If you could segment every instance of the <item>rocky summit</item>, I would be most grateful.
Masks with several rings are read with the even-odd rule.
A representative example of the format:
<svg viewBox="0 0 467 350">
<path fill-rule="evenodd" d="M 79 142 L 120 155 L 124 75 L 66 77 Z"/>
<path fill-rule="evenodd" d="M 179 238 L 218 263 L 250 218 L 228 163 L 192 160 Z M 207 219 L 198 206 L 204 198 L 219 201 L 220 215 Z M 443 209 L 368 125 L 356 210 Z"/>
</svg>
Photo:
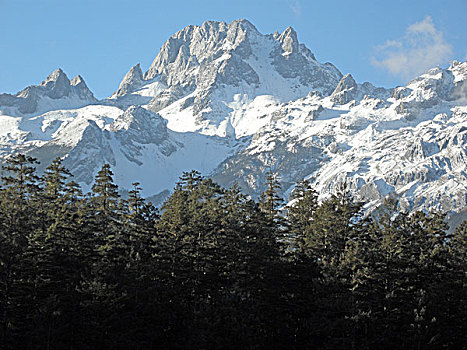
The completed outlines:
<svg viewBox="0 0 467 350">
<path fill-rule="evenodd" d="M 199 26 L 189 26 L 176 33 L 165 42 L 146 73 L 137 63 L 124 77 L 119 87 L 109 98 L 97 101 L 80 75 L 70 81 L 62 70 L 58 69 L 38 85 L 30 86 L 14 95 L 0 93 L 0 157 L 5 158 L 16 152 L 27 153 L 38 158 L 44 166 L 57 156 L 65 157 L 65 164 L 84 188 L 89 188 L 98 169 L 109 162 L 117 175 L 115 180 L 124 191 L 134 182 L 140 182 L 146 197 L 163 198 L 172 188 L 183 171 L 196 169 L 225 186 L 237 182 L 246 193 L 256 197 L 264 188 L 266 170 L 280 173 L 283 194 L 286 198 L 296 182 L 303 178 L 308 178 L 324 197 L 345 181 L 354 195 L 367 202 L 368 209 L 376 208 L 388 197 L 396 199 L 401 210 L 426 209 L 460 213 L 467 205 L 467 62 L 454 62 L 447 68 L 434 68 L 403 86 L 387 89 L 355 81 L 351 74 L 343 75 L 332 63 L 321 63 L 305 45 L 299 42 L 297 34 L 290 26 L 283 33 L 262 34 L 248 20 L 238 20 L 231 23 L 208 21 Z"/>
</svg>

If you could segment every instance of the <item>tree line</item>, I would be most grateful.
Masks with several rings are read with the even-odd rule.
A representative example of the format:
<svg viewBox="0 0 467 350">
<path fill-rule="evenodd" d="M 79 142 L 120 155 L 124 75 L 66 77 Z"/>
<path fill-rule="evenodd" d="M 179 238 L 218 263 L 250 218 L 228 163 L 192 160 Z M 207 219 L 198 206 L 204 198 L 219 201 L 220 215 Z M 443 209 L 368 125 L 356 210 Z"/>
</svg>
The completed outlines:
<svg viewBox="0 0 467 350">
<path fill-rule="evenodd" d="M 392 349 L 466 349 L 467 320 L 466 283 L 467 225 L 466 221 L 452 233 L 448 232 L 444 215 L 437 213 L 398 213 L 388 204 L 369 216 L 362 215 L 363 204 L 351 198 L 343 187 L 321 203 L 308 181 L 297 183 L 285 210 L 278 192 L 279 184 L 273 173 L 268 173 L 267 190 L 256 200 L 245 196 L 236 185 L 226 189 L 195 171 L 183 173 L 172 193 L 159 209 L 143 199 L 139 184 L 134 184 L 126 199 L 120 197 L 108 163 L 98 172 L 90 192 L 85 194 L 59 159 L 53 160 L 40 178 L 35 171 L 35 158 L 20 154 L 8 158 L 3 166 L 0 193 L 0 349 Z"/>
</svg>

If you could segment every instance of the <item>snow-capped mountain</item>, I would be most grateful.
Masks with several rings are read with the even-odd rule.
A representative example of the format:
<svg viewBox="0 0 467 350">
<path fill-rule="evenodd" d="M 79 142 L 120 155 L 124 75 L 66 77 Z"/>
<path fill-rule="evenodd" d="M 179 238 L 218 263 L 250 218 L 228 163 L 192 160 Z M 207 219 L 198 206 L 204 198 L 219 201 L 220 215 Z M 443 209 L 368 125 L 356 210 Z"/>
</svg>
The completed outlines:
<svg viewBox="0 0 467 350">
<path fill-rule="evenodd" d="M 61 69 L 57 69 L 38 85 L 33 85 L 28 87 L 14 95 L 8 94 L 0 94 L 0 106 L 3 114 L 20 115 L 27 115 L 43 113 L 52 110 L 63 108 L 72 108 L 84 106 L 93 103 L 97 101 L 92 93 L 88 88 L 83 78 L 79 75 L 74 78 L 70 81 L 66 74 Z"/>
<path fill-rule="evenodd" d="M 398 198 L 401 209 L 438 209 L 446 211 L 461 211 L 467 204 L 467 63 L 453 62 L 448 69 L 434 68 L 404 86 L 392 89 L 378 88 L 369 83 L 358 84 L 349 73 L 344 76 L 331 63 L 319 63 L 313 53 L 298 41 L 296 32 L 290 27 L 282 33 L 263 35 L 247 20 L 238 20 L 231 23 L 209 21 L 200 26 L 189 26 L 173 35 L 162 47 L 146 73 L 138 63 L 126 74 L 117 90 L 107 99 L 97 101 L 79 76 L 71 81 L 58 69 L 38 86 L 31 86 L 15 95 L 0 94 L 0 157 L 6 157 L 13 152 L 28 152 L 47 164 L 57 156 L 65 156 L 65 163 L 85 189 L 89 187 L 96 172 L 106 161 L 115 169 L 117 183 L 125 190 L 135 181 L 141 182 L 146 196 L 167 194 L 183 170 L 196 169 L 227 186 L 237 181 L 248 194 L 256 195 L 264 189 L 264 172 L 270 169 L 280 174 L 285 196 L 301 178 L 308 178 L 324 196 L 345 180 L 355 195 L 369 202 L 369 208 L 377 207 L 386 195 Z"/>
<path fill-rule="evenodd" d="M 280 106 L 271 116 L 272 122 L 255 134 L 247 148 L 224 161 L 214 174 L 214 178 L 221 182 L 230 182 L 238 178 L 244 180 L 243 186 L 250 189 L 252 193 L 262 190 L 262 175 L 269 167 L 281 174 L 284 188 L 290 190 L 299 177 L 310 178 L 321 193 L 330 193 L 341 183 L 345 181 L 356 195 L 376 206 L 388 195 L 398 198 L 402 209 L 424 208 L 446 210 L 457 210 L 466 206 L 467 192 L 467 106 L 458 93 L 467 72 L 467 63 L 454 63 L 448 70 L 436 68 L 409 83 L 408 87 L 395 89 L 386 100 L 380 97 L 390 92 L 378 91 L 379 97 L 368 95 L 360 99 L 345 100 L 340 104 L 335 102 L 336 91 L 328 97 L 318 97 L 313 94 Z M 346 92 L 358 91 L 361 87 L 353 85 Z M 443 81 L 446 76 L 452 77 Z"/>
<path fill-rule="evenodd" d="M 132 68 L 126 75 L 117 91 L 110 98 L 120 105 L 139 104 L 154 112 L 159 113 L 169 121 L 169 129 L 183 132 L 194 131 L 209 135 L 236 137 L 252 134 L 267 121 L 246 114 L 245 106 L 254 104 L 258 109 L 267 109 L 271 103 L 285 102 L 305 96 L 312 90 L 317 90 L 326 95 L 333 91 L 342 76 L 340 72 L 331 64 L 320 64 L 304 45 L 299 44 L 296 33 L 292 28 L 288 28 L 281 34 L 263 35 L 247 20 L 238 20 L 229 24 L 216 22 L 206 22 L 201 26 L 190 26 L 175 34 L 164 44 L 147 72 L 143 74 L 139 65 Z M 256 125 L 252 129 L 252 122 Z"/>
</svg>

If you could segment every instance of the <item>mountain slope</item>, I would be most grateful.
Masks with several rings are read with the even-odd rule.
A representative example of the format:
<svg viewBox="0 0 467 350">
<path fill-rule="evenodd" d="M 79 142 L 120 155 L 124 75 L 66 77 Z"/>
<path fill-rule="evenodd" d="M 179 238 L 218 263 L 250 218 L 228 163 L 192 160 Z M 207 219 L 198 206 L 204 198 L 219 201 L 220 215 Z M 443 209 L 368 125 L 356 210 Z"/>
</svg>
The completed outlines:
<svg viewBox="0 0 467 350">
<path fill-rule="evenodd" d="M 434 69 L 409 83 L 407 87 L 395 89 L 390 97 L 382 98 L 387 92 L 379 90 L 374 97 L 368 95 L 356 100 L 347 98 L 352 92 L 357 99 L 361 86 L 351 85 L 346 90 L 341 83 L 330 96 L 324 97 L 313 95 L 289 103 L 274 111 L 271 116 L 273 122 L 255 134 L 249 146 L 224 162 L 215 172 L 214 178 L 221 182 L 229 183 L 239 178 L 244 179 L 243 186 L 252 194 L 263 190 L 264 172 L 269 168 L 282 174 L 283 189 L 288 190 L 300 177 L 309 178 L 317 189 L 324 194 L 331 192 L 342 182 L 346 182 L 353 193 L 370 202 L 371 206 L 379 205 L 385 196 L 390 195 L 399 198 L 401 210 L 426 209 L 455 210 L 467 206 L 467 178 L 466 174 L 467 154 L 467 109 L 464 98 L 459 92 L 467 71 L 467 63 L 454 63 L 448 70 Z M 347 97 L 340 101 L 343 105 L 335 102 L 335 95 L 346 96 L 341 92 L 347 92 Z"/>
</svg>

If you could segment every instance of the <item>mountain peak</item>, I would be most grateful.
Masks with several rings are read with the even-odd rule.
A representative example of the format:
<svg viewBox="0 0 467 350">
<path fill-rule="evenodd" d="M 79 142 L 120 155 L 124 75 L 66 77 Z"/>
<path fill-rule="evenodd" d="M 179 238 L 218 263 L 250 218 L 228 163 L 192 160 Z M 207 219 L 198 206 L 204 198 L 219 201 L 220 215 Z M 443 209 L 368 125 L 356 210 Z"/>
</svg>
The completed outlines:
<svg viewBox="0 0 467 350">
<path fill-rule="evenodd" d="M 64 75 L 66 76 L 66 72 L 65 74 L 64 71 L 60 68 L 56 68 L 48 77 L 48 78 L 52 78 L 57 77 Z"/>
<path fill-rule="evenodd" d="M 213 21 L 205 21 L 201 26 L 191 25 L 176 33 L 169 38 L 163 45 L 149 69 L 144 76 L 145 80 L 150 80 L 161 74 L 166 75 L 170 70 L 178 76 L 176 80 L 170 79 L 169 84 L 173 84 L 175 81 L 183 85 L 187 81 L 182 81 L 189 70 L 195 66 L 199 66 L 203 61 L 209 62 L 221 56 L 225 51 L 233 51 L 245 59 L 250 56 L 251 50 L 249 43 L 249 37 L 260 34 L 252 23 L 245 19 L 239 19 L 230 23 Z"/>
<path fill-rule="evenodd" d="M 248 20 L 246 19 L 239 19 L 232 21 L 229 25 L 229 27 L 240 27 L 245 30 L 249 30 L 254 32 L 258 32 L 257 28 Z"/>
<path fill-rule="evenodd" d="M 281 36 L 285 37 L 289 36 L 295 38 L 293 39 L 297 40 L 297 33 L 293 27 L 292 26 L 288 26 L 281 34 Z"/>
<path fill-rule="evenodd" d="M 336 103 L 341 104 L 345 104 L 349 102 L 354 99 L 355 99 L 357 91 L 358 86 L 351 74 L 349 73 L 342 77 L 338 84 L 336 88 L 333 92 L 331 96 L 331 100 Z"/>
<path fill-rule="evenodd" d="M 116 97 L 122 96 L 133 91 L 140 86 L 143 81 L 143 74 L 139 63 L 130 69 L 123 79 L 119 86 L 119 89 L 111 96 Z"/>
<path fill-rule="evenodd" d="M 61 68 L 56 68 L 43 82 L 42 81 L 40 85 L 45 86 L 50 82 L 58 82 L 69 83 L 70 82 L 67 76 L 63 71 Z"/>
<path fill-rule="evenodd" d="M 40 86 L 43 86 L 49 91 L 48 96 L 54 99 L 57 99 L 66 96 L 70 93 L 70 81 L 67 76 L 62 69 L 58 68 L 52 72 L 44 81 L 40 83 Z"/>
<path fill-rule="evenodd" d="M 335 67 L 319 63 L 305 45 L 299 43 L 296 30 L 288 26 L 281 34 L 277 33 L 273 36 L 260 33 L 252 23 L 246 19 L 238 19 L 230 23 L 211 21 L 206 21 L 200 26 L 191 25 L 171 36 L 163 45 L 149 69 L 144 75 L 144 80 L 148 81 L 157 78 L 161 85 L 171 89 L 168 95 L 173 97 L 161 96 L 165 100 L 170 101 L 193 92 L 197 87 L 206 90 L 218 84 L 239 86 L 240 82 L 245 82 L 254 89 L 266 88 L 270 94 L 278 82 L 272 82 L 272 76 L 278 72 L 278 79 L 298 79 L 299 83 L 296 88 L 287 89 L 283 95 L 286 100 L 293 96 L 305 95 L 312 89 L 328 93 L 333 91 L 342 75 Z M 167 106 L 166 101 L 162 105 Z"/>
<path fill-rule="evenodd" d="M 77 86 L 81 84 L 82 84 L 86 85 L 84 79 L 79 75 L 76 76 L 76 77 L 71 80 L 70 84 L 73 86 Z"/>
<path fill-rule="evenodd" d="M 274 36 L 282 45 L 282 48 L 284 52 L 284 54 L 290 54 L 295 53 L 299 51 L 299 44 L 296 31 L 290 26 L 284 30 L 281 34 L 275 33 Z"/>
<path fill-rule="evenodd" d="M 18 113 L 23 114 L 27 114 L 44 112 L 58 108 L 63 105 L 69 108 L 80 106 L 87 103 L 94 103 L 96 100 L 93 94 L 88 88 L 82 77 L 78 74 L 71 82 L 62 69 L 57 68 L 43 81 L 38 85 L 32 85 L 27 87 L 14 95 L 4 94 L 2 99 L 0 99 L 0 108 L 7 107 L 16 107 L 16 110 L 9 110 L 13 114 Z M 69 101 L 64 102 L 63 98 Z M 53 102 L 49 99 L 57 100 Z"/>
<path fill-rule="evenodd" d="M 77 75 L 76 77 L 71 80 L 70 85 L 71 86 L 73 91 L 82 99 L 91 100 L 89 101 L 94 101 L 95 99 L 94 95 L 88 87 L 81 75 Z"/>
<path fill-rule="evenodd" d="M 350 73 L 347 73 L 347 74 L 343 76 L 339 84 L 346 87 L 347 88 L 353 87 L 357 85 L 353 77 Z"/>
</svg>

